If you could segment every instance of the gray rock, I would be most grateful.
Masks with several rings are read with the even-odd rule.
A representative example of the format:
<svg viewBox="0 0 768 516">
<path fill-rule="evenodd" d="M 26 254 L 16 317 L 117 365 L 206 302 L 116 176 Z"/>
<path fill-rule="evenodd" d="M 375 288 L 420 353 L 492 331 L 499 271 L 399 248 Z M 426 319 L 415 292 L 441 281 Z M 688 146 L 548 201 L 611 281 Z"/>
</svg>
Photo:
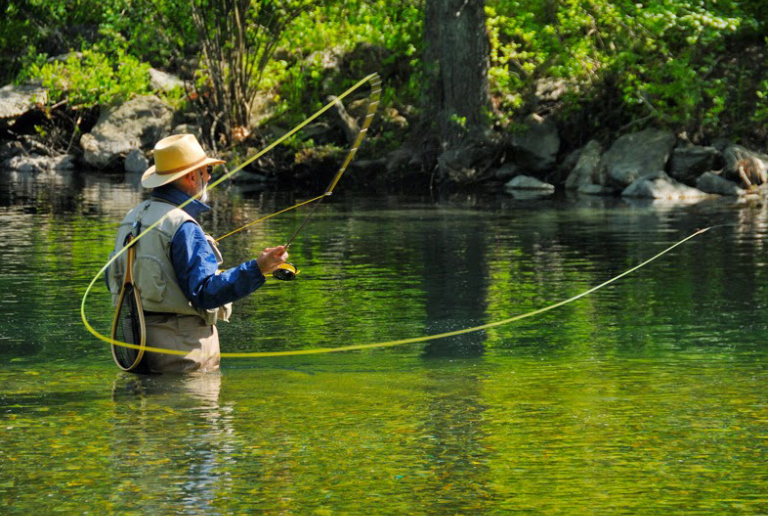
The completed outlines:
<svg viewBox="0 0 768 516">
<path fill-rule="evenodd" d="M 615 189 L 611 187 L 598 184 L 588 184 L 580 186 L 576 191 L 580 194 L 594 196 L 612 196 L 617 193 Z"/>
<path fill-rule="evenodd" d="M 715 169 L 717 162 L 720 157 L 720 153 L 715 147 L 695 146 L 682 148 L 680 147 L 674 149 L 670 160 L 669 175 L 679 181 L 690 185 L 695 184 L 697 179 L 706 172 L 709 172 Z"/>
<path fill-rule="evenodd" d="M 47 90 L 36 84 L 12 85 L 12 84 L 0 88 L 0 118 L 16 118 L 36 108 L 37 105 L 41 105 L 47 103 Z"/>
<path fill-rule="evenodd" d="M 653 174 L 646 175 L 636 180 L 623 190 L 622 197 L 652 199 L 679 200 L 706 197 L 708 194 L 698 189 L 687 186 L 675 180 L 662 171 L 659 171 Z"/>
<path fill-rule="evenodd" d="M 534 190 L 544 192 L 554 192 L 555 188 L 554 185 L 541 181 L 533 177 L 524 175 L 520 175 L 515 177 L 504 185 L 505 189 L 510 190 Z"/>
<path fill-rule="evenodd" d="M 580 187 L 600 183 L 600 170 L 602 151 L 602 147 L 599 142 L 592 140 L 580 151 L 579 158 L 575 166 L 566 179 L 565 184 L 566 189 L 574 190 L 578 190 Z"/>
<path fill-rule="evenodd" d="M 149 166 L 149 161 L 143 152 L 138 149 L 133 149 L 128 154 L 125 159 L 124 170 L 129 173 L 141 173 L 147 170 Z"/>
<path fill-rule="evenodd" d="M 748 192 L 744 189 L 740 188 L 738 184 L 732 181 L 728 180 L 717 174 L 712 172 L 706 172 L 697 179 L 696 186 L 698 189 L 706 193 L 722 195 L 742 195 Z"/>
<path fill-rule="evenodd" d="M 563 171 L 563 175 L 566 176 L 571 172 L 578 162 L 581 156 L 581 152 L 583 151 L 585 147 L 581 147 L 569 153 L 562 161 L 559 165 L 559 168 Z"/>
<path fill-rule="evenodd" d="M 185 85 L 184 81 L 174 75 L 152 68 L 149 69 L 150 81 L 150 86 L 153 91 L 169 91 L 178 88 L 184 89 Z"/>
<path fill-rule="evenodd" d="M 71 171 L 75 169 L 75 157 L 72 155 L 65 155 L 52 158 L 54 165 L 53 170 L 57 172 L 66 172 Z"/>
<path fill-rule="evenodd" d="M 81 138 L 80 143 L 84 151 L 85 162 L 96 168 L 104 168 L 113 164 L 132 150 L 150 148 L 165 135 L 169 134 L 173 113 L 169 107 L 155 96 L 141 96 L 130 100 L 122 105 L 103 111 L 97 123 L 90 133 L 84 134 Z"/>
<path fill-rule="evenodd" d="M 512 143 L 516 152 L 515 161 L 524 168 L 531 171 L 546 171 L 551 169 L 555 164 L 560 145 L 560 140 L 555 122 L 549 118 L 543 118 L 535 114 L 528 117 L 525 123 L 526 129 L 524 133 L 513 137 Z"/>
<path fill-rule="evenodd" d="M 529 190 L 507 189 L 506 192 L 516 199 L 519 200 L 533 200 L 546 199 L 552 197 L 554 192 L 546 190 Z"/>
<path fill-rule="evenodd" d="M 676 138 L 674 134 L 668 131 L 650 129 L 643 131 L 626 135 L 619 138 L 603 156 L 603 165 L 608 181 L 621 187 L 625 187 L 642 177 L 664 169 L 676 142 Z"/>
<path fill-rule="evenodd" d="M 55 156 L 51 157 L 47 156 L 31 155 L 17 155 L 7 160 L 4 164 L 7 169 L 21 173 L 27 173 L 36 174 L 56 172 L 68 172 L 74 170 L 74 156 L 68 155 Z"/>
</svg>

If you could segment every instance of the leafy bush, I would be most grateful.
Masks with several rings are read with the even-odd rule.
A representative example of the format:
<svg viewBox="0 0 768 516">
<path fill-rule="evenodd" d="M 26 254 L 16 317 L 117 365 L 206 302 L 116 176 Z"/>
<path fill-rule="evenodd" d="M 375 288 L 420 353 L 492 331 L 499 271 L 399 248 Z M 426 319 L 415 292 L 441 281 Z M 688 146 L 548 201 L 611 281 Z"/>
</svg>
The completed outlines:
<svg viewBox="0 0 768 516">
<path fill-rule="evenodd" d="M 717 128 L 726 112 L 730 93 L 736 86 L 722 79 L 722 59 L 729 51 L 729 43 L 737 34 L 757 33 L 761 23 L 757 13 L 766 10 L 762 2 L 664 0 L 641 2 L 634 0 L 572 0 L 563 2 L 539 0 L 488 0 L 487 15 L 492 52 L 490 77 L 493 94 L 508 112 L 521 108 L 527 91 L 532 89 L 536 79 L 544 77 L 561 78 L 581 87 L 581 95 L 570 99 L 580 102 L 586 101 L 590 91 L 595 95 L 604 95 L 603 85 L 609 84 L 620 93 L 619 112 L 604 115 L 624 117 L 627 122 L 643 120 L 686 130 Z"/>
<path fill-rule="evenodd" d="M 25 72 L 28 77 L 41 80 L 44 87 L 48 88 L 50 102 L 56 103 L 66 99 L 72 107 L 91 107 L 97 104 L 106 105 L 127 99 L 134 95 L 148 93 L 150 89 L 148 72 L 149 65 L 138 61 L 135 57 L 126 54 L 119 49 L 112 60 L 106 54 L 92 50 L 85 50 L 81 53 L 71 53 L 64 62 L 58 61 L 40 63 L 39 59 L 31 63 Z"/>
</svg>

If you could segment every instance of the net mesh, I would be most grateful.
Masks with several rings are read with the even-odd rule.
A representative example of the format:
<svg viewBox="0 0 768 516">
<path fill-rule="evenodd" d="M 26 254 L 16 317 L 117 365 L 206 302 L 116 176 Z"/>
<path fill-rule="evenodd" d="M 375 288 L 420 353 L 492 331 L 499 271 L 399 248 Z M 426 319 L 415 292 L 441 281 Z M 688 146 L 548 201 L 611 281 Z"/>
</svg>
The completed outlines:
<svg viewBox="0 0 768 516">
<path fill-rule="evenodd" d="M 115 319 L 113 329 L 113 339 L 123 342 L 142 346 L 144 329 L 140 319 L 141 306 L 138 294 L 132 284 L 128 283 L 124 285 L 120 304 Z M 125 370 L 141 373 L 147 372 L 146 365 L 141 359 L 143 355 L 143 350 L 112 344 L 113 356 L 119 367 Z"/>
</svg>

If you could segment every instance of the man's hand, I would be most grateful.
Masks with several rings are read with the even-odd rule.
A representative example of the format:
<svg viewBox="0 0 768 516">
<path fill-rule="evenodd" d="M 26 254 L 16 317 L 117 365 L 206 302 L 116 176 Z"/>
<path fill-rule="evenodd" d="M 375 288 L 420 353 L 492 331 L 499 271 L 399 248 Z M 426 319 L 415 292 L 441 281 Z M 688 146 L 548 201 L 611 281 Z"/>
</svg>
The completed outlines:
<svg viewBox="0 0 768 516">
<path fill-rule="evenodd" d="M 288 257 L 285 246 L 279 246 L 272 248 L 265 248 L 259 255 L 256 260 L 260 270 L 265 276 L 277 269 L 279 265 L 285 263 Z"/>
</svg>

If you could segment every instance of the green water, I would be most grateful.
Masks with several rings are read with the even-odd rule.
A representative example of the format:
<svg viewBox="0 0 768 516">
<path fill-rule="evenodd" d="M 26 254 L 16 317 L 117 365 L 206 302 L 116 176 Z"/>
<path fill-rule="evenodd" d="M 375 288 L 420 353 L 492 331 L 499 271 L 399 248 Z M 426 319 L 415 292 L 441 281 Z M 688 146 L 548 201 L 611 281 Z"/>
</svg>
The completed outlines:
<svg viewBox="0 0 768 516">
<path fill-rule="evenodd" d="M 464 195 L 436 199 L 339 193 L 321 209 L 291 248 L 291 260 L 302 270 L 298 282 L 268 282 L 257 294 L 236 304 L 236 319 L 220 326 L 223 351 L 293 350 L 369 343 L 440 333 L 501 320 L 569 298 L 620 273 L 705 226 L 720 225 L 607 288 L 546 314 L 463 336 L 381 350 L 261 359 L 225 359 L 220 374 L 140 378 L 115 369 L 107 346 L 86 331 L 80 319 L 80 298 L 108 254 L 118 221 L 143 195 L 131 177 L 29 177 L 0 173 L 0 511 L 4 514 L 753 514 L 768 513 L 768 358 L 765 341 L 768 208 L 760 202 L 709 201 L 683 206 L 601 200 L 525 201 L 506 196 Z M 232 190 L 214 192 L 215 213 L 204 222 L 214 237 L 307 197 Z M 305 211 L 273 219 L 222 242 L 230 266 L 252 256 L 261 247 L 282 242 L 301 221 Z M 107 333 L 111 310 L 105 286 L 98 281 L 85 309 L 90 324 Z"/>
</svg>

